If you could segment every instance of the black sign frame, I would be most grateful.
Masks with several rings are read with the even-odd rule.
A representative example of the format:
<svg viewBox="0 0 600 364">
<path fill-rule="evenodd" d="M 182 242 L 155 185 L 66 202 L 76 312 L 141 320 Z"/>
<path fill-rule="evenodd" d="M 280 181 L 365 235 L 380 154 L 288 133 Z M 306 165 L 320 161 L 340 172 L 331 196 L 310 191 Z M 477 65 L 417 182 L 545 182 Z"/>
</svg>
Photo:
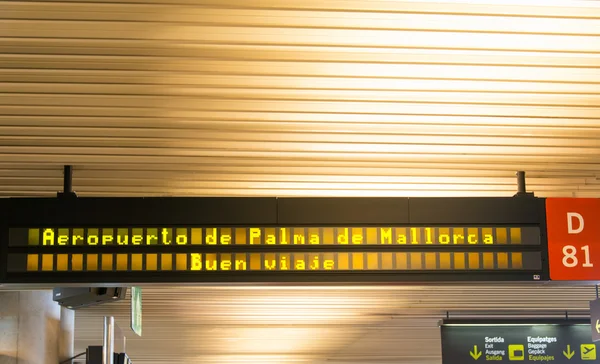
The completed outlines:
<svg viewBox="0 0 600 364">
<path fill-rule="evenodd" d="M 0 200 L 0 208 L 5 217 L 1 228 L 0 260 L 7 262 L 8 229 L 14 227 L 56 227 L 147 226 L 166 225 L 175 226 L 360 226 L 365 227 L 390 226 L 435 226 L 452 225 L 485 226 L 535 226 L 540 228 L 541 245 L 535 248 L 522 246 L 523 251 L 541 251 L 543 268 L 538 272 L 500 272 L 491 270 L 446 272 L 433 272 L 413 271 L 399 273 L 358 271 L 354 272 L 241 272 L 189 274 L 185 272 L 101 272 L 97 273 L 77 272 L 44 274 L 18 273 L 7 273 L 5 268 L 0 269 L 0 283 L 19 284 L 92 284 L 127 283 L 283 283 L 410 283 L 506 281 L 545 281 L 549 280 L 545 220 L 545 199 L 532 197 L 490 198 L 243 198 L 223 197 L 198 198 L 190 197 L 117 198 L 10 198 Z M 512 247 L 490 246 L 485 251 L 505 251 Z M 58 252 L 57 247 L 46 247 L 48 253 Z M 28 252 L 36 248 L 24 247 L 17 251 Z M 377 247 L 362 246 L 363 250 Z M 407 250 L 416 248 L 402 247 Z"/>
</svg>

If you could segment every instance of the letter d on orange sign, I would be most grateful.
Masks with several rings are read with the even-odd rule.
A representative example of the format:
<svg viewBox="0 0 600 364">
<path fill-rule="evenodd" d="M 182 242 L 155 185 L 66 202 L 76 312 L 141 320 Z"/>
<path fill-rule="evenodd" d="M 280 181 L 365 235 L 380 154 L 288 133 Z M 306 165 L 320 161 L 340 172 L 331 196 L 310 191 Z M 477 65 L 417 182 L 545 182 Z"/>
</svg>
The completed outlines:
<svg viewBox="0 0 600 364">
<path fill-rule="evenodd" d="M 551 280 L 572 281 L 595 281 L 600 280 L 600 199 L 584 198 L 547 198 L 546 203 L 546 213 L 550 276 Z"/>
<path fill-rule="evenodd" d="M 568 233 L 571 234 L 578 234 L 582 232 L 584 227 L 584 220 L 582 215 L 578 213 L 574 212 L 567 212 L 567 217 Z M 573 222 L 575 218 L 578 222 L 579 226 L 576 228 L 572 227 L 574 226 Z"/>
</svg>

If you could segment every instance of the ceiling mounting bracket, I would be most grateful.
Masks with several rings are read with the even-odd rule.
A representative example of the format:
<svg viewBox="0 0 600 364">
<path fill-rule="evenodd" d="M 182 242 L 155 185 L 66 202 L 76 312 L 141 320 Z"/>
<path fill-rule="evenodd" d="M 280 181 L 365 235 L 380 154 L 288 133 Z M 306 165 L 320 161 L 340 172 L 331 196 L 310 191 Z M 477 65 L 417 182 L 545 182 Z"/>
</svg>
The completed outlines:
<svg viewBox="0 0 600 364">
<path fill-rule="evenodd" d="M 57 192 L 57 198 L 62 199 L 72 198 L 76 198 L 77 194 L 73 191 L 72 186 L 72 181 L 73 169 L 71 165 L 65 165 L 63 172 L 63 192 Z"/>
<path fill-rule="evenodd" d="M 518 171 L 516 172 L 517 180 L 517 193 L 513 196 L 516 197 L 534 197 L 534 193 L 532 192 L 527 192 L 526 189 L 525 172 L 523 171 Z"/>
</svg>

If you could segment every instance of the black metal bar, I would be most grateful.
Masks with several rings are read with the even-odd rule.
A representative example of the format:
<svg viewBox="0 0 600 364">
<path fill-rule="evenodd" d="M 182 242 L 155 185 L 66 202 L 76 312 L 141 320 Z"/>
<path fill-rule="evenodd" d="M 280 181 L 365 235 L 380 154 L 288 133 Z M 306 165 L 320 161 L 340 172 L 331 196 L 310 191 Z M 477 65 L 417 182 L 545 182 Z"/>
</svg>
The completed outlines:
<svg viewBox="0 0 600 364">
<path fill-rule="evenodd" d="M 531 282 L 531 273 L 516 272 L 510 273 L 489 271 L 476 275 L 472 273 L 420 273 L 410 272 L 402 275 L 397 272 L 374 273 L 354 272 L 317 273 L 307 272 L 243 272 L 227 274 L 220 273 L 199 275 L 188 272 L 159 272 L 119 272 L 110 270 L 95 273 L 83 272 L 57 272 L 22 273 L 7 272 L 4 284 L 30 284 L 54 286 L 67 284 L 86 287 L 96 285 L 111 287 L 117 282 L 121 285 L 133 286 L 141 284 L 161 284 L 174 283 L 181 284 L 232 283 L 236 284 L 250 283 L 273 284 L 277 283 L 310 284 L 334 284 L 341 285 L 374 284 L 451 283 L 462 282 L 478 283 L 491 282 L 499 283 L 516 282 Z"/>
<path fill-rule="evenodd" d="M 542 249 L 543 268 L 544 272 L 541 280 L 546 281 L 550 280 L 549 265 L 549 257 L 548 244 L 547 229 L 546 210 L 546 206 L 545 199 L 536 198 L 535 200 L 538 201 L 539 221 L 538 225 L 540 230 L 540 241 Z"/>
<path fill-rule="evenodd" d="M 202 198 L 184 197 L 112 198 L 78 197 L 75 205 L 65 203 L 59 199 L 35 198 L 9 198 L 10 212 L 8 222 L 11 226 L 68 225 L 103 225 L 134 226 L 200 225 L 209 226 L 213 224 L 258 226 L 267 225 L 306 225 L 310 226 L 331 225 L 358 225 L 365 226 L 408 225 L 423 226 L 436 225 L 445 226 L 449 224 L 493 226 L 511 224 L 519 225 L 539 225 L 541 220 L 539 202 L 543 199 L 502 197 L 494 198 L 411 198 L 409 220 L 404 212 L 397 214 L 391 206 L 383 206 L 373 202 L 373 208 L 367 208 L 370 204 L 359 201 L 366 198 L 337 198 L 334 204 L 331 199 L 317 200 L 310 206 L 282 202 L 284 198 L 256 197 L 245 198 L 213 197 Z M 338 216 L 332 216 L 336 210 L 326 205 L 334 205 L 343 211 L 343 219 Z M 326 215 L 314 213 L 326 209 L 332 213 Z M 390 218 L 382 219 L 387 212 Z M 293 210 L 295 214 L 287 212 Z"/>
<path fill-rule="evenodd" d="M 560 325 L 590 325 L 590 319 L 585 317 L 578 318 L 562 319 L 558 313 L 556 318 L 541 318 L 536 316 L 518 317 L 512 316 L 504 318 L 456 318 L 448 320 L 442 320 L 441 324 L 442 326 L 451 325 L 512 325 L 510 324 L 529 325 L 551 324 Z"/>
<path fill-rule="evenodd" d="M 66 198 L 73 198 L 77 197 L 76 193 L 73 191 L 72 182 L 73 173 L 73 169 L 71 165 L 65 165 L 63 171 L 63 191 L 57 193 L 57 197 L 61 199 Z"/>
<path fill-rule="evenodd" d="M 517 193 L 513 196 L 516 197 L 525 197 L 529 196 L 533 197 L 534 193 L 533 192 L 529 192 L 529 194 L 526 190 L 526 185 L 525 172 L 523 171 L 518 171 L 516 172 L 517 180 Z"/>
<path fill-rule="evenodd" d="M 64 168 L 63 190 L 64 194 L 70 194 L 73 192 L 72 189 L 72 166 L 68 165 L 65 165 Z"/>
<path fill-rule="evenodd" d="M 526 189 L 525 172 L 523 171 L 518 171 L 516 174 L 517 176 L 518 194 L 524 194 L 526 193 Z"/>
</svg>

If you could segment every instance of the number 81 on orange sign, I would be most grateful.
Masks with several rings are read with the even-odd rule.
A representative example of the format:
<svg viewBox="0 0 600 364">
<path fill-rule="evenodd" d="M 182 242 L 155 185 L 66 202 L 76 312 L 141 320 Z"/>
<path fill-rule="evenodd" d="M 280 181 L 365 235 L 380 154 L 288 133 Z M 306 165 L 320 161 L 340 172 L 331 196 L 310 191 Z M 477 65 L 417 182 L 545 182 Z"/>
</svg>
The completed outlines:
<svg viewBox="0 0 600 364">
<path fill-rule="evenodd" d="M 556 198 L 548 198 L 546 202 L 546 217 L 550 276 L 551 280 L 570 281 L 600 281 L 600 271 L 594 269 L 594 262 L 600 262 L 600 199 Z"/>
</svg>

